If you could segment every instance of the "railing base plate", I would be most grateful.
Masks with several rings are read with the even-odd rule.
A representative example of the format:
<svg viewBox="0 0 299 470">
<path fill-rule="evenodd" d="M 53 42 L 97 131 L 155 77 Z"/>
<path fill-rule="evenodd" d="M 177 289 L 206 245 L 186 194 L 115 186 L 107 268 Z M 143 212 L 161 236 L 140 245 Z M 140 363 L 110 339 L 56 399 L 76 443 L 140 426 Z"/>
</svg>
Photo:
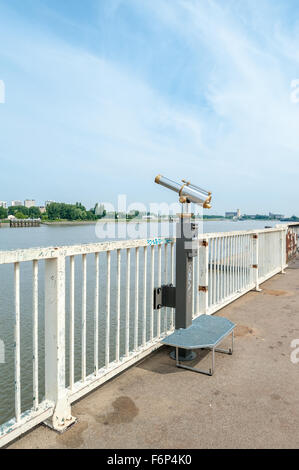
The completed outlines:
<svg viewBox="0 0 299 470">
<path fill-rule="evenodd" d="M 53 424 L 53 418 L 51 418 L 43 423 L 45 425 L 54 431 L 60 434 L 62 434 L 65 432 L 77 423 L 78 419 L 74 417 L 71 417 L 68 419 L 63 423 L 57 424 L 59 423 Z"/>
</svg>

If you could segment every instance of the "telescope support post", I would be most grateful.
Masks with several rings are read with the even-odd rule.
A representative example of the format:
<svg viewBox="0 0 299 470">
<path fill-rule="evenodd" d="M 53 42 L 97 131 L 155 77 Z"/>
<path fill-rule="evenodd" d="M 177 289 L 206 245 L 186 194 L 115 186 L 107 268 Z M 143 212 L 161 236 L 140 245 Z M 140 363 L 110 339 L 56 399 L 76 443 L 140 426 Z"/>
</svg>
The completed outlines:
<svg viewBox="0 0 299 470">
<path fill-rule="evenodd" d="M 197 245 L 194 241 L 198 234 L 198 230 L 197 225 L 191 222 L 191 214 L 182 212 L 182 213 L 177 226 L 176 257 L 176 304 L 175 329 L 186 329 L 192 325 L 193 315 L 192 295 L 193 291 L 193 258 L 198 255 Z M 180 349 L 179 352 L 179 359 L 182 361 L 189 361 L 195 358 L 196 354 L 192 351 Z M 175 354 L 173 352 L 171 357 L 175 358 Z"/>
</svg>

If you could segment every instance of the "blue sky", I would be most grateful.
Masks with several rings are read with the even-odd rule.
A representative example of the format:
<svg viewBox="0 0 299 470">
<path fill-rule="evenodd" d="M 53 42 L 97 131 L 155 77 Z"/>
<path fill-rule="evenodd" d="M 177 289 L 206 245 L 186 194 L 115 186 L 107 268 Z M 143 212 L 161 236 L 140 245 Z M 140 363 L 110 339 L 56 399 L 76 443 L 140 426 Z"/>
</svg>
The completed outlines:
<svg viewBox="0 0 299 470">
<path fill-rule="evenodd" d="M 299 2 L 295 0 L 84 0 L 0 0 L 0 78 L 5 84 L 5 103 L 0 105 L 0 200 L 34 198 L 41 203 L 48 199 L 70 202 L 81 201 L 90 207 L 96 201 L 116 201 L 117 194 L 127 194 L 130 202 L 174 201 L 176 197 L 152 183 L 156 174 L 161 173 L 174 179 L 189 178 L 195 183 L 213 190 L 214 196 L 213 212 L 236 209 L 249 213 L 276 211 L 291 215 L 298 214 L 299 146 L 299 103 L 291 99 L 291 82 L 299 78 Z"/>
</svg>

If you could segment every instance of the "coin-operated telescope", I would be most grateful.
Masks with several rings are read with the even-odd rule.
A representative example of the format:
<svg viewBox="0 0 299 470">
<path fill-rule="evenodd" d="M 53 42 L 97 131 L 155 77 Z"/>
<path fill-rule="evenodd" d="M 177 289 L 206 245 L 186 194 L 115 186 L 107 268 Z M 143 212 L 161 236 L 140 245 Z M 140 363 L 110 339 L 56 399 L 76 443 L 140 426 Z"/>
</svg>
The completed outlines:
<svg viewBox="0 0 299 470">
<path fill-rule="evenodd" d="M 193 203 L 202 205 L 206 209 L 210 209 L 211 205 L 212 193 L 190 183 L 183 179 L 181 183 L 177 183 L 159 174 L 155 179 L 156 183 L 165 187 L 179 194 L 179 199 L 180 203 L 184 204 Z"/>
<path fill-rule="evenodd" d="M 212 193 L 190 183 L 183 179 L 181 183 L 177 183 L 159 174 L 155 179 L 156 183 L 169 189 L 175 192 L 179 195 L 179 200 L 182 205 L 182 211 L 179 217 L 176 230 L 176 288 L 172 285 L 160 286 L 154 290 L 154 309 L 160 309 L 164 307 L 176 308 L 175 321 L 175 329 L 185 329 L 192 325 L 192 303 L 193 281 L 193 258 L 198 256 L 198 225 L 192 222 L 192 215 L 189 211 L 190 203 L 198 204 L 207 209 L 211 208 Z M 192 352 L 184 350 L 180 350 L 180 360 L 191 360 L 193 357 Z"/>
</svg>

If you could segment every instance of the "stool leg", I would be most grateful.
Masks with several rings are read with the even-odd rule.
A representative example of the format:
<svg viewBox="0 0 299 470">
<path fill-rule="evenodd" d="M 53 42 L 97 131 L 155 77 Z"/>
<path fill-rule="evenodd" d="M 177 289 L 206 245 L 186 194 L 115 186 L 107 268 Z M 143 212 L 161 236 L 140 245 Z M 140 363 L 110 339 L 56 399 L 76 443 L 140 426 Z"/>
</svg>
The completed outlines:
<svg viewBox="0 0 299 470">
<path fill-rule="evenodd" d="M 176 364 L 178 368 L 180 366 L 179 357 L 179 349 L 180 348 L 176 347 Z"/>
<path fill-rule="evenodd" d="M 176 360 L 177 358 L 176 365 L 179 369 L 180 368 L 191 371 L 206 375 L 211 376 L 213 375 L 215 366 L 215 348 L 211 349 L 212 348 L 208 348 L 212 351 L 212 368 L 211 368 L 208 370 L 203 370 L 184 365 L 179 362 L 178 348 L 176 348 Z"/>
<path fill-rule="evenodd" d="M 210 372 L 211 377 L 214 373 L 215 365 L 215 348 L 213 348 L 212 351 L 212 370 L 211 368 Z"/>
<path fill-rule="evenodd" d="M 231 348 L 227 349 L 215 348 L 215 351 L 219 353 L 231 355 L 233 354 L 234 346 L 234 330 L 232 333 L 232 344 Z"/>
</svg>

